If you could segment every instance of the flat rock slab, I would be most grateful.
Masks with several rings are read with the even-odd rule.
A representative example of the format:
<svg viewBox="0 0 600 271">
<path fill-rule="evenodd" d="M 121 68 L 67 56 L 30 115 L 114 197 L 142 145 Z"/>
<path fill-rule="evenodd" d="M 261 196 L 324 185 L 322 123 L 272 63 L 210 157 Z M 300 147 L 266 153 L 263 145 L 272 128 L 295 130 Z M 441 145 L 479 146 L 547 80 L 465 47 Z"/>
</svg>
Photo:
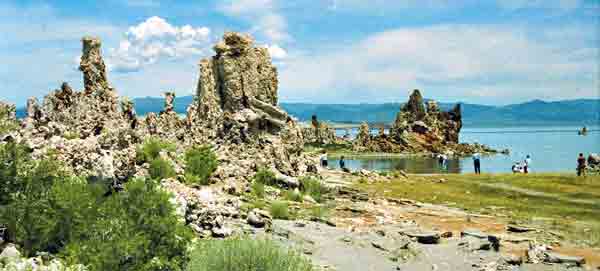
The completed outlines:
<svg viewBox="0 0 600 271">
<path fill-rule="evenodd" d="M 568 264 L 574 264 L 578 266 L 585 264 L 585 260 L 583 257 L 571 256 L 564 255 L 557 253 L 549 252 L 545 253 L 546 257 L 545 262 L 551 263 Z"/>
</svg>

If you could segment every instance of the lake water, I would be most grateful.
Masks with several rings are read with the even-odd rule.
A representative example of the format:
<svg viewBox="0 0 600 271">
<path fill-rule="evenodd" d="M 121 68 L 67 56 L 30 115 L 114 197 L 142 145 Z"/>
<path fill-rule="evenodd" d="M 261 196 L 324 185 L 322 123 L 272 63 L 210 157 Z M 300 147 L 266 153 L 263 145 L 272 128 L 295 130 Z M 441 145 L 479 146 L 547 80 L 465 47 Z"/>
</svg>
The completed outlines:
<svg viewBox="0 0 600 271">
<path fill-rule="evenodd" d="M 576 132 L 582 127 L 551 126 L 553 127 L 534 127 L 522 128 L 516 127 L 488 128 L 464 128 L 461 132 L 460 141 L 469 143 L 476 142 L 488 145 L 499 150 L 508 148 L 511 152 L 509 156 L 500 154 L 482 157 L 482 172 L 493 173 L 504 173 L 511 172 L 511 167 L 515 162 L 523 161 L 528 154 L 532 156 L 531 172 L 575 172 L 576 164 L 576 159 L 579 153 L 584 153 L 586 157 L 590 153 L 600 153 L 600 127 L 587 127 L 591 131 L 585 136 L 581 136 Z M 473 172 L 473 163 L 471 157 L 450 159 L 447 169 L 441 168 L 435 158 L 411 157 L 396 157 L 388 158 L 377 158 L 346 159 L 346 167 L 355 170 L 362 169 L 382 171 L 397 170 L 403 170 L 410 173 L 454 173 Z M 331 159 L 330 166 L 339 167 L 338 159 Z M 355 134 L 357 130 L 352 130 L 351 135 Z M 339 131 L 341 135 L 346 131 Z"/>
</svg>

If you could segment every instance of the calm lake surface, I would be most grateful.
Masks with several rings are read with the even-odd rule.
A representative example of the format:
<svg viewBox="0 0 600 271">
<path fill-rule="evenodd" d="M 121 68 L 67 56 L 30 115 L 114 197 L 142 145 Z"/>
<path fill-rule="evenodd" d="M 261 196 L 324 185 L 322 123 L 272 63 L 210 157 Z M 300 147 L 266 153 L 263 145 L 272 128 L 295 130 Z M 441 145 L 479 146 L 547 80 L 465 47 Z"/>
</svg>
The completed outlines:
<svg viewBox="0 0 600 271">
<path fill-rule="evenodd" d="M 530 127 L 526 128 L 514 127 L 484 128 L 464 128 L 461 132 L 461 142 L 476 142 L 488 145 L 496 149 L 507 149 L 511 151 L 510 155 L 495 155 L 482 157 L 482 172 L 493 173 L 504 173 L 511 172 L 511 167 L 515 162 L 523 161 L 528 154 L 532 156 L 531 172 L 575 172 L 576 164 L 576 159 L 579 153 L 584 153 L 586 157 L 590 153 L 600 153 L 600 126 L 588 127 L 590 131 L 586 136 L 581 136 L 576 133 L 582 127 L 566 126 L 549 126 L 547 127 Z M 448 168 L 444 169 L 439 166 L 436 159 L 432 158 L 412 157 L 383 157 L 377 158 L 346 159 L 346 167 L 354 170 L 363 169 L 380 171 L 397 170 L 403 170 L 409 173 L 468 173 L 473 172 L 473 163 L 471 158 L 451 159 L 448 164 Z M 339 160 L 331 159 L 330 166 L 339 167 Z M 346 132 L 341 130 L 338 134 L 342 135 Z M 355 129 L 350 134 L 356 134 Z"/>
</svg>

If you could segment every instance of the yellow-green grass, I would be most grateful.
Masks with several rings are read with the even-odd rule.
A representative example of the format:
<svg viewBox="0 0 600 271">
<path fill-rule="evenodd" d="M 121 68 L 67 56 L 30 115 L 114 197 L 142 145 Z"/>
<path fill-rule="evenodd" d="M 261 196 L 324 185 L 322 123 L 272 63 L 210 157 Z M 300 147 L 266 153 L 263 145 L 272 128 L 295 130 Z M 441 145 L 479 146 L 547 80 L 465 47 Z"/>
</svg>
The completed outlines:
<svg viewBox="0 0 600 271">
<path fill-rule="evenodd" d="M 508 216 L 509 220 L 521 223 L 536 224 L 548 230 L 558 231 L 568 239 L 577 243 L 590 246 L 600 247 L 600 177 L 596 176 L 584 178 L 579 178 L 570 174 L 490 175 L 453 174 L 455 175 L 411 176 L 409 181 L 393 181 L 389 183 L 357 184 L 358 187 L 382 196 L 407 198 L 435 204 L 446 204 L 483 214 Z M 433 182 L 442 178 L 448 181 L 444 183 Z"/>
</svg>

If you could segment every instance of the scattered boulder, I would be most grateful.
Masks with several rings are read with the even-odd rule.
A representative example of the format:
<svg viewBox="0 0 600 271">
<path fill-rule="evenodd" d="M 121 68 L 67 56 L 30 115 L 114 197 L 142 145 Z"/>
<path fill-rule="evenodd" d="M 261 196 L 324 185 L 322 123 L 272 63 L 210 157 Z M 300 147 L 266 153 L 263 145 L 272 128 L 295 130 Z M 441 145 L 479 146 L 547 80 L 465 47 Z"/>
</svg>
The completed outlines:
<svg viewBox="0 0 600 271">
<path fill-rule="evenodd" d="M 414 238 L 420 243 L 425 244 L 437 244 L 440 242 L 441 238 L 441 234 L 438 232 L 421 232 L 423 231 L 415 232 L 410 231 L 406 232 L 401 232 L 401 234 L 403 234 L 409 237 Z"/>
<path fill-rule="evenodd" d="M 271 225 L 272 223 L 272 217 L 267 213 L 263 211 L 256 209 L 255 209 L 248 213 L 248 215 L 247 220 L 248 224 L 254 227 L 259 228 L 267 227 Z"/>
<path fill-rule="evenodd" d="M 4 248 L 0 254 L 0 262 L 6 262 L 15 261 L 21 257 L 20 253 L 14 244 L 9 244 L 4 247 Z"/>
<path fill-rule="evenodd" d="M 573 264 L 579 266 L 583 266 L 581 265 L 585 264 L 585 260 L 583 257 L 573 256 L 562 255 L 562 254 L 551 252 L 545 252 L 545 257 L 544 262 L 550 263 L 567 264 Z"/>
</svg>

